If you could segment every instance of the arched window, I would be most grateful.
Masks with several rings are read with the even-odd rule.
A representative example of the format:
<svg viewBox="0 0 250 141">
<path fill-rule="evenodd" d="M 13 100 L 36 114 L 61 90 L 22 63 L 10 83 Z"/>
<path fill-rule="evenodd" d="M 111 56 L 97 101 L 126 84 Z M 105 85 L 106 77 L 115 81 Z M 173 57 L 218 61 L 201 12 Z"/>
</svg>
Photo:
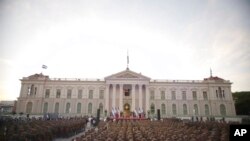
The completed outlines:
<svg viewBox="0 0 250 141">
<path fill-rule="evenodd" d="M 103 104 L 101 102 L 99 105 L 100 113 L 101 116 L 103 113 Z"/>
<path fill-rule="evenodd" d="M 224 116 L 225 114 L 226 116 L 226 108 L 224 104 L 221 104 L 220 107 L 220 114 Z"/>
<path fill-rule="evenodd" d="M 161 110 L 163 115 L 166 115 L 166 108 L 165 104 L 161 104 Z"/>
<path fill-rule="evenodd" d="M 92 103 L 89 103 L 88 106 L 88 114 L 92 114 Z"/>
<path fill-rule="evenodd" d="M 70 103 L 67 103 L 66 106 L 66 113 L 70 113 L 71 109 L 70 107 Z"/>
<path fill-rule="evenodd" d="M 55 110 L 54 111 L 55 113 L 59 113 L 59 104 L 58 101 L 55 105 Z"/>
<path fill-rule="evenodd" d="M 183 115 L 187 115 L 187 105 L 185 104 L 183 104 Z"/>
<path fill-rule="evenodd" d="M 172 111 L 173 115 L 176 115 L 177 113 L 176 108 L 176 104 L 172 104 Z"/>
<path fill-rule="evenodd" d="M 47 113 L 48 111 L 48 102 L 45 102 L 44 105 L 43 109 L 43 113 Z"/>
<path fill-rule="evenodd" d="M 32 102 L 28 102 L 26 106 L 26 113 L 31 113 L 32 111 L 32 107 L 33 103 Z"/>
<path fill-rule="evenodd" d="M 78 114 L 81 113 L 81 103 L 78 103 L 77 106 L 77 112 Z"/>
<path fill-rule="evenodd" d="M 197 115 L 198 115 L 198 105 L 196 104 L 194 104 L 194 114 Z"/>
<path fill-rule="evenodd" d="M 205 106 L 205 115 L 209 115 L 209 107 L 206 103 Z"/>
<path fill-rule="evenodd" d="M 150 107 L 151 114 L 154 114 L 155 112 L 155 105 L 152 103 Z"/>
</svg>

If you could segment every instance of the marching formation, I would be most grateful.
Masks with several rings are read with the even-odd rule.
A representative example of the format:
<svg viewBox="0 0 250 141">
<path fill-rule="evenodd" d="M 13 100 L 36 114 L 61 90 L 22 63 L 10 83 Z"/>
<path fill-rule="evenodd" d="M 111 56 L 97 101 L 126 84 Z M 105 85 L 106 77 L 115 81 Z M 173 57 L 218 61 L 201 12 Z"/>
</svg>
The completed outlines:
<svg viewBox="0 0 250 141">
<path fill-rule="evenodd" d="M 71 136 L 76 134 L 82 132 L 87 123 L 87 119 L 86 117 L 84 118 L 59 118 L 55 120 L 50 120 L 38 119 L 32 118 L 34 119 L 8 119 L 0 120 L 0 140 L 7 141 L 51 141 L 56 138 L 62 138 L 71 137 Z"/>
<path fill-rule="evenodd" d="M 48 119 L 50 120 L 42 119 L 28 118 L 24 120 L 22 119 L 10 119 L 0 120 L 0 140 L 7 141 L 52 141 L 59 138 L 66 138 L 73 137 L 72 141 L 149 141 L 170 141 L 174 140 L 179 141 L 187 141 L 185 140 L 196 141 L 204 140 L 211 141 L 225 141 L 229 140 L 229 125 L 232 123 L 227 123 L 223 120 L 219 121 L 190 121 L 182 120 L 175 118 L 167 118 L 159 120 L 139 119 L 129 119 L 129 120 L 125 118 L 117 119 L 108 118 L 100 121 L 95 118 L 91 116 L 92 117 L 80 117 L 68 118 Z"/>
<path fill-rule="evenodd" d="M 221 141 L 225 141 L 229 140 L 229 124 L 225 122 L 217 122 L 213 121 L 201 122 L 184 122 L 178 119 L 165 119 L 156 121 L 144 120 L 110 120 L 106 122 L 100 122 L 97 128 L 89 129 L 91 130 L 86 131 L 84 135 L 72 139 L 72 141 L 150 141 L 170 141 L 174 140 L 179 141 L 188 141 L 186 140 L 195 141 L 205 140 L 210 141 L 215 141 L 219 140 Z"/>
</svg>

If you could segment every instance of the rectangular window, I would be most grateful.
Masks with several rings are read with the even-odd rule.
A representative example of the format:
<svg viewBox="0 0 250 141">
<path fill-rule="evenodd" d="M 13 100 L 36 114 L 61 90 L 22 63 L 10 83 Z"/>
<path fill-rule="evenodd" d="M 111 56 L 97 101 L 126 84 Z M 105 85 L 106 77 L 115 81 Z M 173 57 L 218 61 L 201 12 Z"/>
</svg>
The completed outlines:
<svg viewBox="0 0 250 141">
<path fill-rule="evenodd" d="M 78 92 L 78 99 L 81 99 L 82 97 L 82 89 L 79 89 Z"/>
<path fill-rule="evenodd" d="M 93 90 L 89 90 L 89 99 L 93 99 Z"/>
<path fill-rule="evenodd" d="M 207 92 L 205 91 L 203 91 L 203 96 L 204 100 L 208 100 Z"/>
<path fill-rule="evenodd" d="M 99 97 L 100 99 L 104 99 L 104 90 L 100 90 L 99 93 Z"/>
<path fill-rule="evenodd" d="M 130 89 L 125 89 L 124 92 L 125 97 L 126 96 L 130 96 Z"/>
<path fill-rule="evenodd" d="M 61 90 L 59 89 L 57 89 L 56 94 L 56 98 L 60 98 L 61 92 Z"/>
<path fill-rule="evenodd" d="M 30 95 L 31 90 L 29 86 L 27 89 L 27 95 Z"/>
<path fill-rule="evenodd" d="M 152 89 L 150 92 L 150 99 L 153 100 L 154 98 L 154 91 Z"/>
<path fill-rule="evenodd" d="M 68 89 L 67 92 L 67 98 L 71 99 L 69 98 L 71 98 L 72 90 L 73 89 Z"/>
<path fill-rule="evenodd" d="M 50 96 L 50 89 L 46 89 L 45 94 L 45 98 L 49 98 Z"/>
<path fill-rule="evenodd" d="M 37 87 L 35 87 L 34 94 L 35 96 L 37 92 Z"/>
<path fill-rule="evenodd" d="M 186 100 L 186 91 L 182 91 L 182 99 L 185 100 Z"/>
<path fill-rule="evenodd" d="M 196 91 L 192 91 L 193 96 L 193 100 L 197 100 L 197 92 Z"/>
<path fill-rule="evenodd" d="M 176 100 L 176 92 L 174 91 L 171 92 L 172 98 L 172 100 Z"/>
<path fill-rule="evenodd" d="M 165 91 L 161 91 L 161 99 L 164 100 L 165 98 Z"/>
</svg>

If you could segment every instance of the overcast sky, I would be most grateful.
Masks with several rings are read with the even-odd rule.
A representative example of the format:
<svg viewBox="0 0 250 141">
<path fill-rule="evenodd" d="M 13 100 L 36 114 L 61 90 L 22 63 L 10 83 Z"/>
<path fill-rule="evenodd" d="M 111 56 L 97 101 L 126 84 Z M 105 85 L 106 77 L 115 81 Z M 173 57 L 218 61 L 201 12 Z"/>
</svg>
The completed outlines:
<svg viewBox="0 0 250 141">
<path fill-rule="evenodd" d="M 21 83 L 18 79 L 37 73 L 43 73 L 53 78 L 103 78 L 109 75 L 125 70 L 127 61 L 127 50 L 129 50 L 129 67 L 132 71 L 139 72 L 153 79 L 170 79 L 193 80 L 202 80 L 210 75 L 210 68 L 212 68 L 214 76 L 218 76 L 232 82 L 232 91 L 250 91 L 250 17 L 250 1 L 245 0 L 179 0 L 147 0 L 149 1 L 135 0 L 107 0 L 97 1 L 91 0 L 87 1 L 83 0 L 0 0 L 0 100 L 14 100 L 19 96 Z M 49 68 L 45 70 L 41 68 L 44 63 Z"/>
</svg>

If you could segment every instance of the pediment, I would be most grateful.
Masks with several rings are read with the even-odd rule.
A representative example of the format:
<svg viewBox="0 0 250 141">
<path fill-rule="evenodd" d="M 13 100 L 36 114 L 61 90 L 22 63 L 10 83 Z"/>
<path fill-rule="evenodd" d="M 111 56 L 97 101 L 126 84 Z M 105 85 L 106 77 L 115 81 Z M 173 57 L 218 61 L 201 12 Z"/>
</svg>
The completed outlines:
<svg viewBox="0 0 250 141">
<path fill-rule="evenodd" d="M 143 75 L 139 73 L 134 72 L 128 69 L 126 70 L 121 72 L 105 77 L 105 80 L 110 79 L 145 79 L 150 80 L 150 78 Z"/>
<path fill-rule="evenodd" d="M 139 76 L 131 74 L 132 73 L 124 73 L 120 75 L 115 76 L 118 78 L 141 78 Z"/>
</svg>

